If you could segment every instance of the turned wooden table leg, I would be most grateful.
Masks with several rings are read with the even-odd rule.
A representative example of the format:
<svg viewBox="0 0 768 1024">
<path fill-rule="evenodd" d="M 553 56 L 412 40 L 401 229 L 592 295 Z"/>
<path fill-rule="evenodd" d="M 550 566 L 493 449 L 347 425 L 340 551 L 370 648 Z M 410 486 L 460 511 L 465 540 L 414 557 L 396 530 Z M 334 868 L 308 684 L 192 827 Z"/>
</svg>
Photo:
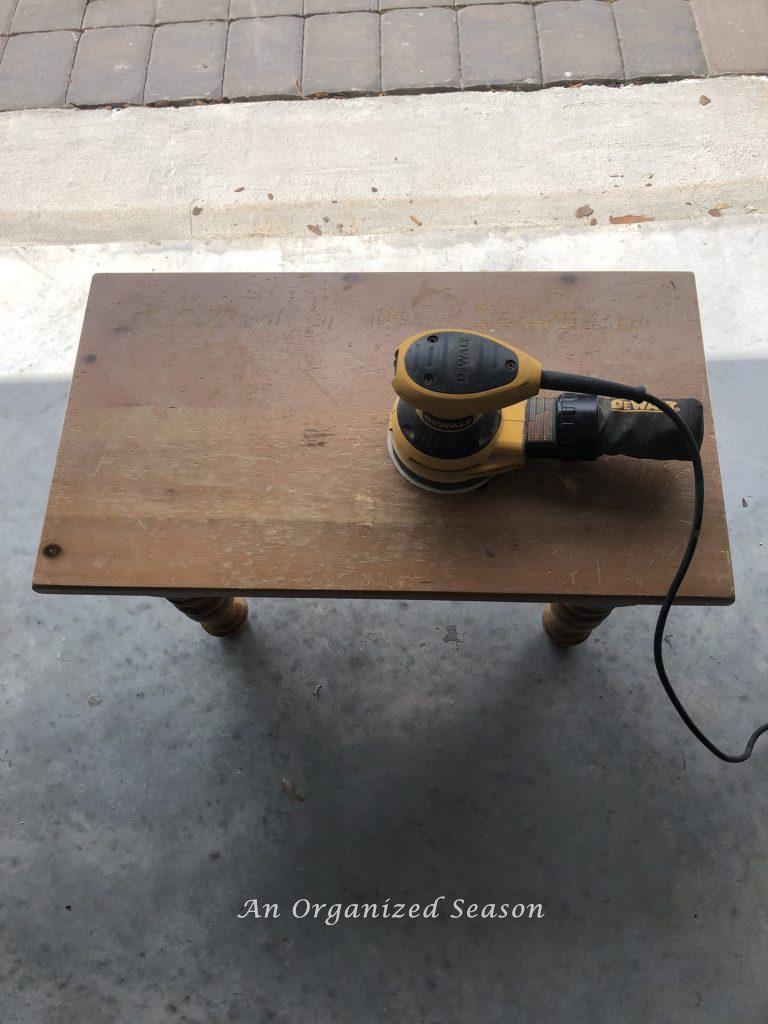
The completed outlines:
<svg viewBox="0 0 768 1024">
<path fill-rule="evenodd" d="M 248 617 L 248 603 L 243 597 L 200 596 L 180 599 L 168 599 L 177 608 L 193 620 L 200 623 L 205 631 L 216 637 L 227 637 L 236 635 L 245 627 Z"/>
<path fill-rule="evenodd" d="M 580 606 L 563 603 L 551 603 L 544 610 L 542 617 L 543 627 L 548 637 L 556 644 L 564 647 L 577 645 L 585 641 L 591 633 L 612 611 L 612 607 L 588 606 Z"/>
</svg>

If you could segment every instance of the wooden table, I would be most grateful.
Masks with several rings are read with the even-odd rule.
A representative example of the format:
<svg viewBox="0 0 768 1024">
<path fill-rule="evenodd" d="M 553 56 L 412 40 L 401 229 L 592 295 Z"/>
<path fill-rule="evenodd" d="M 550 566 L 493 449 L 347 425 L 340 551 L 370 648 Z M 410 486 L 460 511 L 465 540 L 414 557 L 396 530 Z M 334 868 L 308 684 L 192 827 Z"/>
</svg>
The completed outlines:
<svg viewBox="0 0 768 1024">
<path fill-rule="evenodd" d="M 734 600 L 730 555 L 693 275 L 682 273 L 109 274 L 93 277 L 33 583 L 41 593 L 145 594 L 166 597 L 215 635 L 231 635 L 245 624 L 248 606 L 241 595 L 428 598 L 553 602 L 544 618 L 550 636 L 562 643 L 578 642 L 615 605 L 660 602 L 677 565 L 689 529 L 693 479 L 689 464 L 643 462 L 617 457 L 590 463 L 533 462 L 468 495 L 440 496 L 413 488 L 394 470 L 385 447 L 393 353 L 399 341 L 421 329 L 459 326 L 499 335 L 540 359 L 547 367 L 643 384 L 665 397 L 699 396 L 705 407 L 706 512 L 699 549 L 680 596 L 687 603 L 726 604 Z"/>
</svg>

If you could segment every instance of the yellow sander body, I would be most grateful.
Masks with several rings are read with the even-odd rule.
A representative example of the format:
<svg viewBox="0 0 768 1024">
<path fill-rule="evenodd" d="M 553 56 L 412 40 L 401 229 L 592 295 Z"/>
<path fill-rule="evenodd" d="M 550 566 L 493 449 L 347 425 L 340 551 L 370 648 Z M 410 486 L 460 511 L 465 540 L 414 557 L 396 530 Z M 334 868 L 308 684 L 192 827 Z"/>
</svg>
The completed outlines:
<svg viewBox="0 0 768 1024">
<path fill-rule="evenodd" d="M 686 446 L 675 426 L 655 405 L 644 401 L 645 390 L 572 375 L 544 373 L 540 362 L 508 342 L 488 334 L 456 328 L 442 328 L 411 335 L 395 351 L 393 387 L 398 397 L 389 418 L 388 449 L 396 467 L 407 480 L 427 490 L 455 493 L 478 488 L 498 474 L 522 467 L 527 458 L 543 458 L 593 460 L 604 454 L 626 454 L 637 458 L 686 459 Z M 666 401 L 686 422 L 700 445 L 703 432 L 703 406 L 695 398 Z M 575 387 L 586 389 L 547 397 L 539 394 L 541 388 Z"/>
</svg>

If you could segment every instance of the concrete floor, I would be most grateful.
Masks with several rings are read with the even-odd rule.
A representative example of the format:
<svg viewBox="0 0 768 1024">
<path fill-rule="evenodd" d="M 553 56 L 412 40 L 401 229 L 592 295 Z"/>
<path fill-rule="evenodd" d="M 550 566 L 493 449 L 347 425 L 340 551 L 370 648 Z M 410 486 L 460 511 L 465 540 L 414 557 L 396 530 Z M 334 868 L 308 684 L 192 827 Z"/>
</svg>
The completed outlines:
<svg viewBox="0 0 768 1024">
<path fill-rule="evenodd" d="M 0 907 L 3 1024 L 79 1024 L 243 1021 L 294 1024 L 494 1024 L 503 1022 L 764 1023 L 768 1015 L 767 742 L 745 766 L 720 765 L 684 732 L 654 678 L 650 650 L 653 609 L 616 613 L 584 648 L 563 654 L 549 645 L 539 629 L 539 607 L 494 604 L 253 600 L 251 629 L 235 641 L 216 641 L 157 599 L 42 597 L 30 592 L 31 572 L 89 277 L 95 271 L 135 269 L 691 269 L 697 272 L 736 575 L 737 603 L 732 609 L 679 609 L 669 624 L 669 665 L 696 716 L 722 743 L 740 750 L 749 731 L 768 716 L 766 612 L 768 521 L 768 438 L 762 424 L 768 381 L 768 234 L 765 221 L 724 219 L 687 227 L 597 228 L 594 233 L 425 236 L 415 244 L 345 239 L 251 247 L 82 247 L 0 251 L 0 503 L 0 642 L 2 649 Z M 289 917 L 291 901 L 427 901 L 439 895 L 481 902 L 543 902 L 543 920 L 347 921 L 333 927 Z M 237 920 L 249 897 L 282 904 L 280 920 Z M 285 777 L 306 799 L 294 804 L 280 785 Z"/>
<path fill-rule="evenodd" d="M 167 239 L 203 241 L 294 237 L 321 249 L 321 240 L 367 235 L 423 236 L 429 231 L 534 227 L 582 228 L 582 234 L 626 216 L 660 221 L 709 219 L 710 214 L 768 214 L 768 147 L 766 143 L 767 78 L 740 76 L 615 88 L 603 86 L 330 100 L 302 103 L 271 102 L 182 107 L 0 112 L 0 239 L 17 244 L 125 243 Z"/>
</svg>

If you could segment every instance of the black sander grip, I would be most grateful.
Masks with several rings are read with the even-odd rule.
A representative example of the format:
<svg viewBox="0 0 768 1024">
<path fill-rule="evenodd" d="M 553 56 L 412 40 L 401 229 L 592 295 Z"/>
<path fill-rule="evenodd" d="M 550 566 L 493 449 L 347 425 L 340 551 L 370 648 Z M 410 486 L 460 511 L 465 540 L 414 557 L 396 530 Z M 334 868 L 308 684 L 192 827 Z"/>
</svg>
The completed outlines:
<svg viewBox="0 0 768 1024">
<path fill-rule="evenodd" d="M 525 454 L 527 458 L 552 458 L 564 460 L 593 460 L 603 455 L 622 455 L 642 459 L 690 461 L 690 457 L 682 437 L 673 422 L 653 405 L 620 398 L 607 398 L 581 394 L 567 393 L 554 397 L 535 396 L 527 402 L 525 430 Z M 666 400 L 690 428 L 699 449 L 703 438 L 703 405 L 696 398 Z"/>
</svg>

